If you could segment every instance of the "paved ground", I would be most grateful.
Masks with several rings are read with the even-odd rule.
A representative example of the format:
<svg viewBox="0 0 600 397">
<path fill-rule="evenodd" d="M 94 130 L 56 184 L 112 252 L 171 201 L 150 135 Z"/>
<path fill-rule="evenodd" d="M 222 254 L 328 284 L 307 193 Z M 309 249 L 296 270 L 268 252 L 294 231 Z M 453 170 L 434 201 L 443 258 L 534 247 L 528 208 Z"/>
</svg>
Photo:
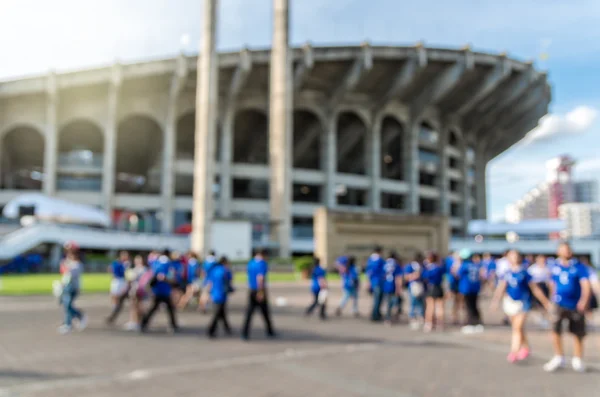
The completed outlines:
<svg viewBox="0 0 600 397">
<path fill-rule="evenodd" d="M 274 307 L 275 323 L 282 337 L 274 341 L 264 340 L 261 319 L 256 317 L 254 339 L 246 344 L 237 337 L 209 341 L 203 336 L 208 318 L 192 311 L 181 315 L 182 335 L 165 334 L 165 315 L 159 312 L 151 334 L 139 335 L 103 326 L 103 319 L 109 310 L 108 297 L 82 297 L 80 304 L 91 316 L 91 325 L 85 332 L 64 336 L 57 335 L 55 329 L 61 319 L 57 303 L 49 298 L 0 298 L 0 396 L 154 396 L 162 395 L 195 396 L 199 395 L 271 397 L 282 396 L 365 396 L 369 397 L 442 396 L 560 396 L 597 397 L 600 393 L 600 334 L 593 335 L 588 339 L 589 360 L 594 366 L 589 374 L 576 374 L 569 370 L 553 375 L 542 373 L 541 366 L 550 355 L 546 332 L 532 331 L 534 357 L 526 364 L 512 366 L 504 362 L 509 335 L 506 328 L 498 326 L 500 315 L 486 313 L 486 321 L 490 324 L 483 335 L 465 337 L 452 328 L 443 333 L 424 334 L 408 330 L 404 324 L 390 328 L 347 317 L 333 318 L 327 322 L 303 318 L 301 308 L 309 299 L 305 286 L 278 285 L 272 289 L 272 302 L 277 297 L 287 298 L 286 307 Z M 245 293 L 239 290 L 234 296 L 230 320 L 233 325 L 240 325 Z M 364 314 L 368 311 L 367 296 L 360 304 Z M 337 291 L 330 300 L 337 301 Z"/>
</svg>

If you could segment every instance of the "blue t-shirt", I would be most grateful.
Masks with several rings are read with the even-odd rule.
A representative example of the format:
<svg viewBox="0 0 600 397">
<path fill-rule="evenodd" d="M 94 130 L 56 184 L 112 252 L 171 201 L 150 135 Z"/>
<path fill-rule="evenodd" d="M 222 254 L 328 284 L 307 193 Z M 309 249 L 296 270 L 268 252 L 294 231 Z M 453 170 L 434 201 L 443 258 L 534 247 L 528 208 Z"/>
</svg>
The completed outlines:
<svg viewBox="0 0 600 397">
<path fill-rule="evenodd" d="M 486 276 L 487 279 L 491 279 L 494 274 L 495 274 L 496 270 L 496 262 L 493 260 L 483 260 L 482 262 L 485 270 Z"/>
<path fill-rule="evenodd" d="M 210 272 L 217 262 L 216 258 L 213 256 L 208 256 L 204 262 L 203 263 L 202 267 L 204 274 L 204 280 L 203 284 L 205 285 L 208 283 L 210 276 Z"/>
<path fill-rule="evenodd" d="M 434 264 L 430 264 L 426 266 L 423 273 L 423 277 L 426 283 L 436 286 L 440 286 L 442 284 L 445 272 L 445 266 L 436 263 Z"/>
<path fill-rule="evenodd" d="M 445 270 L 447 279 L 450 284 L 456 283 L 458 281 L 454 274 L 452 272 L 452 268 L 454 264 L 454 258 L 451 256 L 449 256 L 445 258 L 444 263 Z"/>
<path fill-rule="evenodd" d="M 209 279 L 209 283 L 211 284 L 210 295 L 213 302 L 217 304 L 222 304 L 226 302 L 228 293 L 229 285 L 229 279 L 227 270 L 224 266 L 220 264 L 216 264 L 211 271 Z"/>
<path fill-rule="evenodd" d="M 531 303 L 531 292 L 529 286 L 531 279 L 531 274 L 523 267 L 518 270 L 509 270 L 503 274 L 503 280 L 506 281 L 506 292 L 512 299 L 524 302 L 526 305 Z"/>
<path fill-rule="evenodd" d="M 459 292 L 464 295 L 479 294 L 481 286 L 480 274 L 482 266 L 482 262 L 476 263 L 469 261 L 464 261 L 461 266 L 458 273 L 459 277 Z"/>
<path fill-rule="evenodd" d="M 423 266 L 420 263 L 416 262 L 411 262 L 404 267 L 404 274 L 407 275 L 412 274 L 416 272 L 420 272 L 423 270 Z M 409 281 L 408 285 L 412 284 L 414 282 L 421 282 L 423 281 L 422 272 L 417 279 Z"/>
<path fill-rule="evenodd" d="M 199 273 L 199 264 L 197 260 L 195 259 L 191 259 L 188 261 L 187 270 L 187 282 L 191 284 L 197 280 L 198 280 L 199 276 L 198 271 Z"/>
<path fill-rule="evenodd" d="M 264 284 L 266 287 L 268 268 L 267 262 L 263 259 L 254 258 L 248 263 L 247 268 L 249 288 L 252 291 L 257 291 L 258 287 L 257 276 L 262 275 L 264 278 Z"/>
<path fill-rule="evenodd" d="M 386 260 L 384 267 L 385 277 L 383 288 L 383 293 L 391 294 L 396 292 L 396 277 L 401 276 L 403 272 L 401 267 L 396 260 L 390 258 Z"/>
<path fill-rule="evenodd" d="M 343 284 L 343 289 L 350 291 L 355 290 L 358 286 L 359 277 L 358 272 L 355 266 L 346 267 L 344 272 L 342 276 Z"/>
<path fill-rule="evenodd" d="M 175 281 L 179 284 L 183 282 L 184 280 L 184 268 L 183 264 L 181 260 L 177 259 L 172 261 L 172 266 L 174 270 L 175 277 Z"/>
<path fill-rule="evenodd" d="M 171 286 L 168 279 L 174 274 L 174 269 L 171 262 L 167 257 L 161 256 L 152 264 L 152 270 L 155 275 L 163 274 L 166 280 L 158 281 L 152 288 L 153 293 L 158 296 L 170 296 L 171 292 Z"/>
<path fill-rule="evenodd" d="M 111 267 L 111 271 L 113 275 L 114 278 L 119 279 L 124 279 L 125 277 L 125 273 L 126 269 L 125 264 L 117 260 L 112 263 Z"/>
<path fill-rule="evenodd" d="M 316 294 L 320 293 L 321 287 L 319 283 L 319 280 L 326 277 L 326 271 L 320 266 L 315 266 L 312 273 L 312 278 L 311 291 Z"/>
<path fill-rule="evenodd" d="M 385 277 L 385 270 L 384 272 L 385 261 L 380 255 L 376 254 L 372 254 L 368 259 L 366 271 L 371 283 L 372 288 L 377 286 L 382 287 L 384 283 Z"/>
<path fill-rule="evenodd" d="M 584 265 L 575 260 L 570 260 L 566 266 L 561 265 L 557 260 L 551 269 L 552 275 L 552 281 L 555 285 L 554 294 L 551 300 L 563 309 L 576 310 L 577 304 L 581 297 L 581 280 L 587 280 L 589 277 L 589 272 Z"/>
</svg>

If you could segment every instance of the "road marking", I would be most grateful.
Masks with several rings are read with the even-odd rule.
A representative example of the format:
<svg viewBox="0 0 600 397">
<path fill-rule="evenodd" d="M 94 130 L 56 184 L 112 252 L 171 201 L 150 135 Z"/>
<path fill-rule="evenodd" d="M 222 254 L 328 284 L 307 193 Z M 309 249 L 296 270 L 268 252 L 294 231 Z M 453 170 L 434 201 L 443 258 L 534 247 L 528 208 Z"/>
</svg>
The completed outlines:
<svg viewBox="0 0 600 397">
<path fill-rule="evenodd" d="M 6 388 L 0 388 L 0 397 L 14 397 L 22 394 L 43 393 L 60 389 L 68 389 L 82 387 L 97 387 L 101 385 L 141 381 L 148 378 L 202 371 L 209 371 L 234 367 L 261 364 L 270 364 L 274 362 L 282 362 L 305 358 L 371 351 L 378 349 L 380 344 L 367 343 L 348 346 L 338 346 L 301 350 L 287 349 L 282 352 L 277 353 L 242 356 L 203 362 L 193 365 L 181 365 L 139 369 L 124 374 L 122 373 L 46 381 L 18 385 Z"/>
</svg>

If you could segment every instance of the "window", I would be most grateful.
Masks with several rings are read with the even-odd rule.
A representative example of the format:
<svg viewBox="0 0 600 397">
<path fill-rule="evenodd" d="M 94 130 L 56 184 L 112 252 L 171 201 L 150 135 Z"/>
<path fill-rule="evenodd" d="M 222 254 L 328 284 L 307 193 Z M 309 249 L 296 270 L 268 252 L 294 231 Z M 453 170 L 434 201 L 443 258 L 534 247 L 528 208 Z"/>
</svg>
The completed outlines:
<svg viewBox="0 0 600 397">
<path fill-rule="evenodd" d="M 367 198 L 367 190 L 349 188 L 342 194 L 337 195 L 337 205 L 360 206 L 366 206 L 368 201 Z"/>
<path fill-rule="evenodd" d="M 461 237 L 463 236 L 463 232 L 462 229 L 458 228 L 453 228 L 452 227 L 451 232 L 452 237 Z"/>
<path fill-rule="evenodd" d="M 439 156 L 437 152 L 425 149 L 419 149 L 419 162 L 422 164 L 432 164 L 436 166 L 440 165 L 440 160 Z"/>
<path fill-rule="evenodd" d="M 450 156 L 448 159 L 448 164 L 449 168 L 454 169 L 460 169 L 460 161 L 456 158 Z"/>
<path fill-rule="evenodd" d="M 427 186 L 436 186 L 436 176 L 429 173 L 424 172 L 420 172 L 419 175 L 420 185 Z"/>
<path fill-rule="evenodd" d="M 322 188 L 318 185 L 300 184 L 293 184 L 293 201 L 298 202 L 321 203 L 321 192 Z"/>
<path fill-rule="evenodd" d="M 460 193 L 461 185 L 458 181 L 454 180 L 450 180 L 450 191 L 454 193 Z"/>
<path fill-rule="evenodd" d="M 437 144 L 437 143 L 439 139 L 439 133 L 432 128 L 431 126 L 426 123 L 423 123 L 419 131 L 419 141 L 423 143 L 430 144 Z"/>
<path fill-rule="evenodd" d="M 267 180 L 253 179 L 233 179 L 233 199 L 258 199 L 265 200 L 269 198 L 269 184 Z"/>
<path fill-rule="evenodd" d="M 456 203 L 452 203 L 450 207 L 450 212 L 452 217 L 459 217 L 462 215 L 461 206 L 461 205 Z"/>
<path fill-rule="evenodd" d="M 299 238 L 312 239 L 314 236 L 313 226 L 314 222 L 312 217 L 292 217 L 292 234 L 293 238 Z"/>
<path fill-rule="evenodd" d="M 420 212 L 423 214 L 435 214 L 437 210 L 437 206 L 435 200 L 431 199 L 427 199 L 421 198 L 420 201 Z"/>
<path fill-rule="evenodd" d="M 400 194 L 386 193 L 382 192 L 380 197 L 381 199 L 381 208 L 385 209 L 402 210 L 405 208 L 405 196 Z"/>
</svg>

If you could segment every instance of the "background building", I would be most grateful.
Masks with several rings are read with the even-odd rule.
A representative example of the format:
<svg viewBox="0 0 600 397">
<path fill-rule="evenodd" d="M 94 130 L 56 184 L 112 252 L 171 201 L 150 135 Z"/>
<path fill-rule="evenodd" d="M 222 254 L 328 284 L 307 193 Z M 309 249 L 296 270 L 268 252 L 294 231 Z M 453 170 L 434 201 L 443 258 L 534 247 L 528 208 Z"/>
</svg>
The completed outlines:
<svg viewBox="0 0 600 397">
<path fill-rule="evenodd" d="M 589 238 L 600 237 L 600 203 L 568 203 L 560 206 L 560 217 L 566 221 L 566 236 L 569 238 Z"/>
<path fill-rule="evenodd" d="M 560 217 L 559 207 L 567 203 L 598 203 L 598 186 L 596 181 L 573 181 L 572 174 L 575 163 L 573 159 L 567 156 L 561 156 L 547 162 L 547 180 L 531 190 L 523 197 L 515 203 L 508 206 L 505 211 L 506 222 L 518 223 L 524 220 L 539 219 L 556 219 Z"/>
<path fill-rule="evenodd" d="M 547 112 L 551 91 L 545 76 L 530 65 L 501 55 L 422 47 L 381 47 L 364 44 L 350 47 L 304 47 L 290 49 L 293 60 L 293 120 L 291 146 L 291 193 L 292 252 L 312 252 L 312 216 L 318 206 L 347 211 L 448 215 L 453 235 L 463 235 L 469 220 L 486 218 L 485 170 L 487 162 L 521 139 Z M 131 230 L 171 233 L 189 223 L 192 209 L 196 78 L 197 57 L 181 55 L 173 58 L 0 82 L 0 206 L 25 191 L 37 190 L 53 196 L 100 207 L 112 215 L 116 227 Z M 255 244 L 269 244 L 270 188 L 268 114 L 270 50 L 245 51 L 219 54 L 219 104 L 214 191 L 216 218 L 253 220 Z"/>
</svg>

